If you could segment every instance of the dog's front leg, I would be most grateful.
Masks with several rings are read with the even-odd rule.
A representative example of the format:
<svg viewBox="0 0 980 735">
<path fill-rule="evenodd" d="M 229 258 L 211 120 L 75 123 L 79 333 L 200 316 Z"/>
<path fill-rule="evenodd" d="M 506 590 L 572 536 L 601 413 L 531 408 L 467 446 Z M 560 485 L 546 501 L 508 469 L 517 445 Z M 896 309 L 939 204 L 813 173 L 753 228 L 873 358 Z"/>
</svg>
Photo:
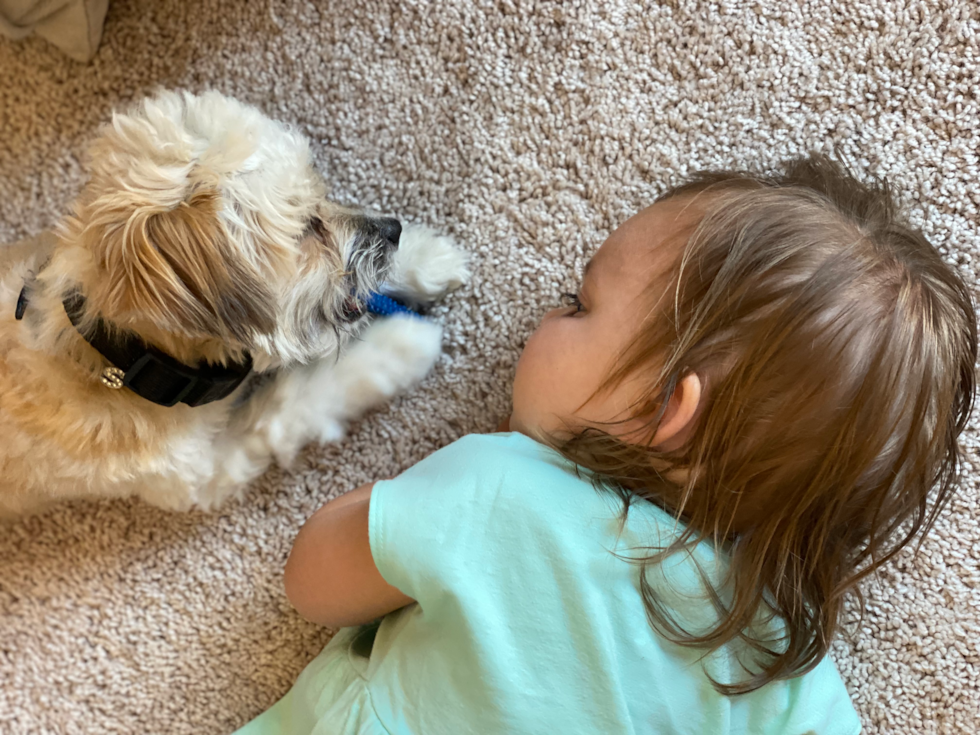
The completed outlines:
<svg viewBox="0 0 980 735">
<path fill-rule="evenodd" d="M 388 290 L 393 294 L 415 305 L 431 302 L 458 288 L 468 281 L 470 274 L 467 255 L 456 246 L 451 238 L 438 234 L 427 226 L 408 225 L 402 232 L 398 249 L 394 254 L 388 280 Z"/>
<path fill-rule="evenodd" d="M 248 410 L 253 414 L 243 422 L 252 427 L 237 449 L 246 454 L 234 462 L 235 466 L 249 467 L 245 457 L 272 456 L 282 465 L 288 465 L 299 450 L 312 440 L 324 443 L 343 439 L 348 423 L 420 382 L 436 362 L 440 353 L 442 329 L 438 324 L 414 317 L 393 316 L 376 321 L 368 327 L 358 340 L 348 346 L 339 359 L 328 358 L 280 374 Z"/>
<path fill-rule="evenodd" d="M 368 327 L 359 340 L 349 345 L 338 362 L 319 372 L 308 383 L 307 399 L 310 405 L 318 404 L 325 407 L 314 423 L 318 423 L 316 439 L 330 441 L 338 439 L 338 426 L 344 427 L 351 421 L 419 383 L 430 371 L 438 359 L 441 349 L 442 327 L 436 323 L 409 316 L 391 316 L 376 321 Z"/>
</svg>

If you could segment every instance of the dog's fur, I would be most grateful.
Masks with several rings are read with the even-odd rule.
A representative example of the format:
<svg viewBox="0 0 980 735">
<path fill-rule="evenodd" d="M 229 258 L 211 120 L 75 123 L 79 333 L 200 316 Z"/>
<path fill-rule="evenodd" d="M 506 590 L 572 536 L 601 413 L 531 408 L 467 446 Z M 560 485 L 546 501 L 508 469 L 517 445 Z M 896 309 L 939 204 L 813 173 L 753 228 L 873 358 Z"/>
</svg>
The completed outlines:
<svg viewBox="0 0 980 735">
<path fill-rule="evenodd" d="M 465 257 L 448 240 L 422 228 L 406 228 L 397 251 L 379 232 L 378 220 L 329 201 L 304 137 L 249 107 L 211 91 L 200 96 L 163 92 L 128 114 L 116 114 L 90 150 L 90 179 L 75 206 L 54 233 L 0 251 L 0 516 L 18 515 L 57 500 L 80 497 L 135 495 L 166 509 L 213 508 L 264 471 L 273 458 L 287 463 L 306 442 L 339 439 L 348 421 L 420 380 L 439 357 L 441 330 L 435 323 L 407 317 L 350 320 L 343 310 L 353 292 L 364 295 L 386 278 L 392 289 L 417 302 L 427 302 L 462 284 L 468 275 Z M 160 407 L 125 389 L 111 390 L 98 379 L 107 363 L 69 322 L 61 299 L 75 289 L 87 298 L 80 328 L 86 330 L 98 317 L 115 329 L 131 332 L 185 364 L 226 363 L 251 354 L 254 373 L 228 398 L 201 406 Z M 15 304 L 25 282 L 29 301 L 23 320 L 15 321 Z"/>
</svg>

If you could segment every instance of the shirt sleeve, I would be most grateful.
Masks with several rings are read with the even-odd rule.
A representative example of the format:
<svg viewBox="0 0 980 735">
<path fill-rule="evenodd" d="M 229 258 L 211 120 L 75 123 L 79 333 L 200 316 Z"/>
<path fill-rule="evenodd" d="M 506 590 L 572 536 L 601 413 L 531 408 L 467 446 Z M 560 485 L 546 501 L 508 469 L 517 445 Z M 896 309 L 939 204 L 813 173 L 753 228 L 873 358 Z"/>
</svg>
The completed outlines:
<svg viewBox="0 0 980 735">
<path fill-rule="evenodd" d="M 376 482 L 372 492 L 369 513 L 369 540 L 374 561 L 384 580 L 425 607 L 427 600 L 446 593 L 467 571 L 472 575 L 474 563 L 484 564 L 491 517 L 508 510 L 499 507 L 505 474 L 509 465 L 506 435 L 469 435 L 437 451 L 392 480 Z"/>
</svg>

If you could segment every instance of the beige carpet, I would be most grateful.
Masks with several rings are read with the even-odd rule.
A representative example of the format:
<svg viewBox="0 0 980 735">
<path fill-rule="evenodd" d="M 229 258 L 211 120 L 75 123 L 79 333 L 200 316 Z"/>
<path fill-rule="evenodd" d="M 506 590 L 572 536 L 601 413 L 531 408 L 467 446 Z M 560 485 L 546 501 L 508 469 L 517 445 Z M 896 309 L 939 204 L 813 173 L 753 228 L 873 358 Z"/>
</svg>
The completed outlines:
<svg viewBox="0 0 980 735">
<path fill-rule="evenodd" d="M 90 67 L 69 62 L 40 40 L 0 44 L 0 242 L 33 233 L 55 222 L 82 185 L 79 154 L 108 113 L 158 87 L 216 88 L 254 103 L 307 133 L 339 199 L 356 201 L 451 231 L 477 258 L 476 280 L 438 313 L 448 326 L 446 354 L 423 387 L 358 424 L 344 444 L 308 450 L 292 470 L 272 469 L 242 501 L 216 514 L 171 515 L 134 503 L 79 504 L 0 530 L 0 733 L 226 733 L 273 703 L 329 636 L 294 615 L 281 592 L 281 569 L 293 536 L 305 517 L 329 497 L 402 468 L 464 433 L 490 429 L 508 408 L 510 378 L 522 341 L 610 229 L 686 171 L 703 166 L 762 166 L 809 148 L 827 149 L 835 142 L 869 169 L 890 176 L 919 223 L 975 286 L 978 282 L 980 8 L 975 0 L 798 0 L 743 2 L 580 0 L 574 2 L 334 0 L 330 2 L 112 1 L 103 46 Z M 868 615 L 834 653 L 868 733 L 974 733 L 980 731 L 980 540 L 979 465 L 971 466 L 956 499 L 917 558 L 908 553 L 868 586 Z M 972 458 L 977 457 L 977 425 L 965 441 Z"/>
</svg>

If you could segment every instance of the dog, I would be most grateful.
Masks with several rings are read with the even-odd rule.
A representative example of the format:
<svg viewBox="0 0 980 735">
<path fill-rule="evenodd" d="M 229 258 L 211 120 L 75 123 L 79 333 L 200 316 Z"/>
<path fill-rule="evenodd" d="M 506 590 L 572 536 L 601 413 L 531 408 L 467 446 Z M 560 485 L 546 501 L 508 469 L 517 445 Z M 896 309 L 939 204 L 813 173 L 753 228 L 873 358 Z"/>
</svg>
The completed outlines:
<svg viewBox="0 0 980 735">
<path fill-rule="evenodd" d="M 433 367 L 441 351 L 441 327 L 430 321 L 403 314 L 376 320 L 366 314 L 365 299 L 381 287 L 418 306 L 433 301 L 468 281 L 468 260 L 449 238 L 331 201 L 304 136 L 251 107 L 213 91 L 199 95 L 164 91 L 124 114 L 114 114 L 89 151 L 89 178 L 71 212 L 49 233 L 0 251 L 0 516 L 15 517 L 67 499 L 135 496 L 167 510 L 214 509 L 266 470 L 274 459 L 286 465 L 306 443 L 339 440 L 351 420 L 419 382 Z"/>
</svg>

